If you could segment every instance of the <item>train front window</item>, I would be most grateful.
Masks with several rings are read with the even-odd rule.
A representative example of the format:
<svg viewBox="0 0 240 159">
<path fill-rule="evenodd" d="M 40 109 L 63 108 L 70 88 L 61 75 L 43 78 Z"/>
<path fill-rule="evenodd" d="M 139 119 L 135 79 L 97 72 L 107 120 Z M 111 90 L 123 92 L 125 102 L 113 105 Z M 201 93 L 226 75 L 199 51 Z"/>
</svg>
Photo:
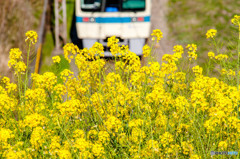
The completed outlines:
<svg viewBox="0 0 240 159">
<path fill-rule="evenodd" d="M 132 11 L 144 11 L 145 9 L 145 1 L 147 0 L 81 0 L 81 9 L 82 11 L 93 12 L 98 12 L 102 11 L 107 12 Z"/>
<path fill-rule="evenodd" d="M 122 10 L 125 11 L 135 10 L 136 11 L 141 11 L 145 10 L 145 4 L 146 6 L 145 1 L 146 0 L 123 0 L 122 5 Z"/>
<path fill-rule="evenodd" d="M 120 10 L 121 4 L 121 0 L 106 0 L 105 8 L 105 12 L 117 12 L 122 10 Z"/>
<path fill-rule="evenodd" d="M 95 11 L 100 11 L 101 9 L 101 0 L 81 0 L 81 7 L 82 11 L 92 11 L 90 12 Z"/>
</svg>

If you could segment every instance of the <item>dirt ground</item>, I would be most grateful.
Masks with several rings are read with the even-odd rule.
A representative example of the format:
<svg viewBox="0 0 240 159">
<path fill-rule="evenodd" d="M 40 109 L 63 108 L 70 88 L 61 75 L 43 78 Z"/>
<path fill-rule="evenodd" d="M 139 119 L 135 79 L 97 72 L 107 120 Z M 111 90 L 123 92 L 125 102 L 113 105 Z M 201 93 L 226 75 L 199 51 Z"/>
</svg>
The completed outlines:
<svg viewBox="0 0 240 159">
<path fill-rule="evenodd" d="M 162 31 L 163 35 L 163 37 L 159 44 L 155 45 L 155 51 L 154 56 L 158 62 L 161 62 L 161 59 L 162 55 L 167 54 L 172 54 L 173 46 L 175 45 L 174 43 L 174 39 L 171 37 L 169 37 L 169 31 L 167 21 L 168 5 L 168 0 L 152 0 L 152 14 L 151 19 L 152 25 L 151 30 L 158 29 L 159 29 Z"/>
</svg>

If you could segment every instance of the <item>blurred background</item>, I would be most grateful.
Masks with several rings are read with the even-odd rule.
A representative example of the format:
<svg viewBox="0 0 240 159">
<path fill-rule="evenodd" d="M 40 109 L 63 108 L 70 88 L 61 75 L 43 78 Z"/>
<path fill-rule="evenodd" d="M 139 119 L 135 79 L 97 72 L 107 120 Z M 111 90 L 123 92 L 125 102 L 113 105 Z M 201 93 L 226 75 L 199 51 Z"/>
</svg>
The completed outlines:
<svg viewBox="0 0 240 159">
<path fill-rule="evenodd" d="M 0 0 L 0 75 L 5 75 L 10 76 L 10 71 L 7 64 L 10 49 L 18 47 L 19 48 L 23 51 L 25 47 L 25 32 L 29 30 L 38 30 L 42 11 L 43 7 L 43 1 L 41 0 Z"/>
<path fill-rule="evenodd" d="M 208 29 L 218 29 L 218 40 L 221 40 L 222 46 L 222 53 L 231 53 L 231 50 L 235 50 L 237 34 L 236 28 L 232 26 L 230 21 L 233 15 L 240 13 L 240 0 L 197 0 L 193 1 L 185 0 L 151 0 L 152 4 L 151 15 L 151 31 L 154 29 L 160 29 L 163 33 L 163 38 L 159 44 L 154 45 L 155 51 L 154 56 L 157 61 L 161 62 L 161 56 L 164 54 L 172 54 L 172 47 L 177 44 L 185 46 L 190 43 L 194 43 L 198 45 L 198 55 L 200 59 L 200 64 L 204 65 L 206 55 L 208 51 L 212 49 L 207 40 L 205 35 Z M 25 36 L 25 32 L 29 30 L 34 30 L 39 33 L 41 29 L 41 19 L 44 13 L 44 0 L 0 0 L 0 75 L 5 75 L 12 78 L 12 74 L 7 65 L 9 53 L 9 49 L 18 47 L 26 54 Z M 61 50 L 56 50 L 55 29 L 55 9 L 54 0 L 48 0 L 47 9 L 45 14 L 46 16 L 44 27 L 41 53 L 40 68 L 39 72 L 43 73 L 51 69 L 50 65 L 52 56 L 61 52 Z M 67 42 L 73 42 L 77 43 L 76 32 L 74 31 L 75 23 L 75 0 L 66 0 L 66 35 L 66 39 L 60 37 L 60 42 L 61 47 Z M 66 61 L 62 60 L 62 69 L 70 67 Z M 35 55 L 39 46 L 40 45 L 36 45 Z M 63 24 L 64 22 L 60 20 L 59 25 Z M 151 39 L 147 42 L 151 45 Z M 60 3 L 63 1 L 59 0 L 57 1 Z"/>
</svg>

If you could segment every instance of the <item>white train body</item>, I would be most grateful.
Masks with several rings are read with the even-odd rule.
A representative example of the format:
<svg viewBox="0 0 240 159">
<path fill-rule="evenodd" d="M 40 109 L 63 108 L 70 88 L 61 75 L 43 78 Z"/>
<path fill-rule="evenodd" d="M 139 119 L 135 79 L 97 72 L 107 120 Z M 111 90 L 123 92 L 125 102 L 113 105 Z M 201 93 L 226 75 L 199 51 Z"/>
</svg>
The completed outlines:
<svg viewBox="0 0 240 159">
<path fill-rule="evenodd" d="M 76 0 L 76 25 L 78 38 L 83 40 L 83 47 L 88 48 L 92 46 L 97 41 L 101 43 L 106 47 L 106 39 L 114 35 L 121 39 L 119 44 L 129 45 L 130 50 L 134 52 L 138 55 L 142 55 L 142 48 L 150 34 L 150 29 L 151 25 L 150 21 L 151 9 L 151 0 Z M 105 52 L 105 56 L 112 56 L 108 50 Z"/>
</svg>

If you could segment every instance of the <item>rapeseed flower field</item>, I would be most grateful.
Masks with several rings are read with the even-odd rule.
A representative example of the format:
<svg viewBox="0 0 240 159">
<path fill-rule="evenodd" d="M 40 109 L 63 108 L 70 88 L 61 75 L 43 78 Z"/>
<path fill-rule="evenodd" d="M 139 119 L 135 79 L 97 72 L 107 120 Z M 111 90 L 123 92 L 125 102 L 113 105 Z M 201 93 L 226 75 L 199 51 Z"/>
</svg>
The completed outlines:
<svg viewBox="0 0 240 159">
<path fill-rule="evenodd" d="M 165 54 L 162 58 L 162 64 L 156 62 L 152 56 L 153 47 L 146 45 L 143 49 L 143 56 L 147 58 L 148 62 L 145 66 L 141 66 L 140 58 L 134 53 L 129 50 L 128 46 L 119 46 L 118 39 L 114 36 L 108 39 L 108 46 L 115 59 L 115 70 L 107 74 L 104 67 L 106 62 L 103 56 L 104 49 L 101 43 L 96 43 L 89 49 L 80 49 L 72 43 L 67 44 L 63 47 L 65 59 L 70 63 L 74 61 L 78 69 L 77 74 L 67 69 L 63 70 L 58 77 L 52 72 L 47 72 L 43 74 L 29 73 L 29 53 L 37 40 L 37 34 L 33 31 L 27 32 L 25 41 L 28 47 L 27 59 L 23 60 L 22 51 L 18 48 L 11 49 L 9 57 L 9 67 L 13 69 L 16 79 L 12 83 L 8 77 L 0 77 L 0 158 L 58 158 L 62 159 L 77 158 L 189 158 L 193 159 L 206 158 L 211 158 L 210 151 L 240 151 L 240 129 L 239 106 L 240 97 L 239 84 L 240 22 L 240 16 L 236 15 L 232 20 L 233 25 L 239 28 L 238 63 L 237 70 L 229 69 L 226 65 L 226 61 L 231 59 L 226 54 L 221 54 L 217 46 L 208 52 L 208 65 L 207 70 L 203 70 L 197 63 L 197 45 L 189 44 L 184 47 L 180 45 L 173 46 L 173 54 Z M 212 29 L 206 32 L 206 40 L 210 40 L 216 44 L 217 30 Z M 157 43 L 163 36 L 161 30 L 157 29 L 151 34 L 153 43 Z M 58 65 L 62 59 L 58 56 L 52 58 L 54 65 Z M 211 77 L 214 68 L 219 72 L 219 76 Z"/>
</svg>

